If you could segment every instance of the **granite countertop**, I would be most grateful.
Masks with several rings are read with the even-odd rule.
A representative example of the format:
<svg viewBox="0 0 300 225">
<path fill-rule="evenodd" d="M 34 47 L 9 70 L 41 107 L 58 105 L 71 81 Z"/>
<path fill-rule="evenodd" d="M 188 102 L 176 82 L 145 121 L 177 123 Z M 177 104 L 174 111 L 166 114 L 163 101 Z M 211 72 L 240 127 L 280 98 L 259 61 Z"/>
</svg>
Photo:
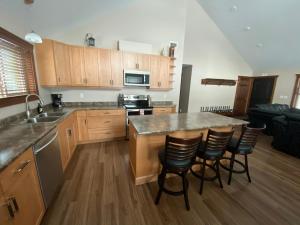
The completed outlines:
<svg viewBox="0 0 300 225">
<path fill-rule="evenodd" d="M 47 134 L 52 130 L 57 127 L 58 124 L 74 111 L 83 110 L 101 110 L 124 109 L 121 107 L 110 105 L 98 105 L 91 106 L 83 105 L 79 106 L 66 107 L 59 109 L 51 109 L 46 112 L 64 112 L 66 113 L 55 122 L 49 123 L 43 123 L 31 124 L 24 121 L 16 121 L 7 126 L 0 129 L 0 171 L 6 167 L 11 162 L 25 151 L 36 143 Z"/>
<path fill-rule="evenodd" d="M 198 113 L 192 113 L 172 114 L 144 116 L 130 116 L 129 119 L 139 135 L 154 134 L 159 134 L 177 131 L 187 130 L 197 130 L 209 128 L 244 125 L 249 123 L 245 121 L 208 112 L 200 112 Z"/>
</svg>

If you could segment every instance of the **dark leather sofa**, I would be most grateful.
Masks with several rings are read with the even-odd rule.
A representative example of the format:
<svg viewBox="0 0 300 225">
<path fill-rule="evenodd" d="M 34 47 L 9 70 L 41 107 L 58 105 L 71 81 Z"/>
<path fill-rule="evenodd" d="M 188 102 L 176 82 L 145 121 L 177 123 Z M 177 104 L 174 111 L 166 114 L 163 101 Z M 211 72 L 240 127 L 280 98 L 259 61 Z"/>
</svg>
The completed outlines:
<svg viewBox="0 0 300 225">
<path fill-rule="evenodd" d="M 260 105 L 256 105 L 256 107 L 250 108 L 248 111 L 248 116 L 251 123 L 253 123 L 266 124 L 266 128 L 264 132 L 264 133 L 268 135 L 272 135 L 273 125 L 273 121 L 272 121 L 274 117 L 284 115 L 282 114 L 287 113 L 291 110 L 288 105 L 282 104 L 258 104 Z"/>
<path fill-rule="evenodd" d="M 300 114 L 299 110 L 293 110 L 290 112 L 284 113 L 284 115 L 275 117 L 273 119 L 273 132 L 272 130 L 273 139 L 272 146 L 276 149 L 297 157 L 300 157 Z"/>
</svg>

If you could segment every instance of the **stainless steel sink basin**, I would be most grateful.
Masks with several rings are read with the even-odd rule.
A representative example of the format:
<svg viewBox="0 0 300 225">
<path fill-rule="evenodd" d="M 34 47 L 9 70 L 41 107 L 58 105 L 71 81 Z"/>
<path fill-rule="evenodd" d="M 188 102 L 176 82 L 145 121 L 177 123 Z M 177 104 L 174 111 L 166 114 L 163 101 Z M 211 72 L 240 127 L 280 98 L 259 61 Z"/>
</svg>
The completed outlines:
<svg viewBox="0 0 300 225">
<path fill-rule="evenodd" d="M 48 117 L 60 117 L 64 115 L 66 113 L 64 112 L 44 112 L 46 113 L 42 113 L 37 116 L 37 117 L 41 118 Z"/>
<path fill-rule="evenodd" d="M 55 122 L 61 117 L 57 116 L 48 116 L 46 117 L 34 117 L 26 120 L 28 124 L 29 123 L 48 123 Z"/>
</svg>

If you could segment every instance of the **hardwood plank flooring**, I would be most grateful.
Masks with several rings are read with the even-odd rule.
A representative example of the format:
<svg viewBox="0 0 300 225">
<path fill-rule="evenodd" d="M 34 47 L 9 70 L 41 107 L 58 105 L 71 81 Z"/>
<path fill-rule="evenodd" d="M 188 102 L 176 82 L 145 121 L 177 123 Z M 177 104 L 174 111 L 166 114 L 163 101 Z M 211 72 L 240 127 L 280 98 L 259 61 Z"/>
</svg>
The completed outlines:
<svg viewBox="0 0 300 225">
<path fill-rule="evenodd" d="M 300 160 L 270 148 L 271 137 L 261 136 L 253 154 L 249 157 L 250 171 L 253 183 L 249 184 L 245 174 L 233 174 L 231 186 L 227 185 L 228 174 L 225 170 L 221 170 L 225 189 L 220 189 L 217 182 L 205 182 L 203 195 L 199 196 L 199 181 L 191 173 L 188 177 L 190 182 L 189 195 L 191 210 L 186 212 L 183 196 L 177 197 L 167 195 L 163 193 L 160 203 L 157 207 L 154 202 L 158 187 L 156 182 L 139 186 L 134 185 L 128 163 L 128 147 L 126 141 L 82 145 L 78 147 L 71 162 L 66 171 L 64 183 L 55 201 L 47 212 L 43 220 L 43 225 L 125 225 L 188 225 L 209 224 L 218 225 L 222 224 L 235 225 L 251 225 L 260 224 L 267 225 L 300 224 Z M 167 185 L 174 189 L 180 186 L 180 179 L 173 177 L 167 180 Z"/>
</svg>

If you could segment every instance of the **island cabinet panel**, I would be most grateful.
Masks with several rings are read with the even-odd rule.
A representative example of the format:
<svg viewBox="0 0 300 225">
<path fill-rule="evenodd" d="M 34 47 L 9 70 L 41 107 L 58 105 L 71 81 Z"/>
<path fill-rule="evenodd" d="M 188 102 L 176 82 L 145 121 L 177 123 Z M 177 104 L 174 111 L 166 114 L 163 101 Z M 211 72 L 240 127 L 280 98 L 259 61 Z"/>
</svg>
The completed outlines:
<svg viewBox="0 0 300 225">
<path fill-rule="evenodd" d="M 70 61 L 69 46 L 65 45 L 65 44 L 54 41 L 53 40 L 53 45 L 54 57 L 55 67 L 57 80 L 57 84 L 61 86 L 70 86 L 71 84 L 70 65 Z"/>
<path fill-rule="evenodd" d="M 44 39 L 42 44 L 36 44 L 35 47 L 35 57 L 37 64 L 37 68 L 39 76 L 39 81 L 42 86 L 57 86 L 57 79 L 55 66 L 54 57 L 53 46 L 53 42 L 52 40 Z"/>
<path fill-rule="evenodd" d="M 87 118 L 86 111 L 78 111 L 77 113 L 76 111 L 77 127 L 77 138 L 78 142 L 85 142 L 89 140 L 88 136 L 87 127 Z"/>
<path fill-rule="evenodd" d="M 2 197 L 0 196 L 0 201 L 4 202 L 5 206 L 1 205 L 0 214 L 4 213 L 3 217 L 0 218 L 0 222 L 3 220 L 7 222 L 0 224 L 28 225 L 39 225 L 44 214 L 45 210 L 35 164 L 32 149 L 30 148 L 21 155 L 16 159 L 5 169 L 1 172 L 0 177 L 0 192 L 2 192 Z M 4 212 L 2 207 L 5 207 L 7 209 L 7 213 Z M 10 208 L 11 213 L 9 213 L 8 208 Z M 9 216 L 11 218 L 8 220 Z"/>
<path fill-rule="evenodd" d="M 75 121 L 74 116 L 75 115 L 71 114 L 62 122 L 58 125 L 59 139 L 61 155 L 61 158 L 63 170 L 65 170 L 75 150 L 76 146 L 76 125 Z"/>
<path fill-rule="evenodd" d="M 176 107 L 157 107 L 153 108 L 153 114 L 156 115 L 166 114 L 175 113 L 176 111 Z"/>
<path fill-rule="evenodd" d="M 70 68 L 71 80 L 72 86 L 86 86 L 87 82 L 84 65 L 84 49 L 83 47 L 71 46 L 69 47 L 70 59 Z"/>
<path fill-rule="evenodd" d="M 122 53 L 121 51 L 111 50 L 110 49 L 111 59 L 111 66 L 112 82 L 111 86 L 115 88 L 122 88 L 123 86 L 123 62 Z"/>
<path fill-rule="evenodd" d="M 112 78 L 111 61 L 110 50 L 106 49 L 100 49 L 98 50 L 99 68 L 99 85 L 103 87 L 110 87 L 112 84 Z"/>
<path fill-rule="evenodd" d="M 86 81 L 86 86 L 98 86 L 99 84 L 99 64 L 98 49 L 87 47 L 85 48 L 84 49 L 84 65 Z"/>
<path fill-rule="evenodd" d="M 125 137 L 126 135 L 125 118 L 125 111 L 123 110 L 89 110 L 91 111 L 87 111 L 87 126 L 89 139 L 90 141 L 110 139 L 117 138 Z"/>
</svg>

